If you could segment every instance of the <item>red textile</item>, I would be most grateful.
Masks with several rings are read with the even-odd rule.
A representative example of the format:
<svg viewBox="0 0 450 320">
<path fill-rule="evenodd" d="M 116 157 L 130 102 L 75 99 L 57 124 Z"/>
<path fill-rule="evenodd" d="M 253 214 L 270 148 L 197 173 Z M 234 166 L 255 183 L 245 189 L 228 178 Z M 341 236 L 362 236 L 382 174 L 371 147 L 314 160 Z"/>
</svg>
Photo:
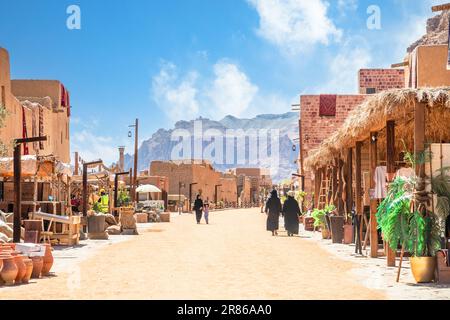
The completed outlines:
<svg viewBox="0 0 450 320">
<path fill-rule="evenodd" d="M 22 136 L 23 138 L 27 138 L 27 134 L 26 121 L 25 107 L 23 105 L 22 108 L 22 112 L 23 118 L 22 116 L 23 124 L 23 131 Z M 23 154 L 25 155 L 29 155 L 29 151 L 28 147 L 26 143 L 23 143 L 23 150 L 24 148 Z"/>
<path fill-rule="evenodd" d="M 336 116 L 336 105 L 337 95 L 320 95 L 320 99 L 319 116 Z"/>
</svg>

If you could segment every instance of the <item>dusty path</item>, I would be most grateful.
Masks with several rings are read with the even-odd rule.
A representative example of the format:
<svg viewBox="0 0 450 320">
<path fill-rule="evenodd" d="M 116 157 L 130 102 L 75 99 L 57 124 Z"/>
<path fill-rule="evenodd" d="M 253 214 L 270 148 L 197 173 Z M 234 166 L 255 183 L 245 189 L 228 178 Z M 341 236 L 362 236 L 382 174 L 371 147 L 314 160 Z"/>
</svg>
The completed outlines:
<svg viewBox="0 0 450 320">
<path fill-rule="evenodd" d="M 273 237 L 265 230 L 265 216 L 255 209 L 211 213 L 211 225 L 196 225 L 193 214 L 178 217 L 169 224 L 158 224 L 152 229 L 129 241 L 107 246 L 91 257 L 56 277 L 36 281 L 30 285 L 11 288 L 0 288 L 0 299 L 204 299 L 384 299 L 383 292 L 366 289 L 350 271 L 355 265 L 332 256 L 313 242 L 301 238 Z"/>
</svg>

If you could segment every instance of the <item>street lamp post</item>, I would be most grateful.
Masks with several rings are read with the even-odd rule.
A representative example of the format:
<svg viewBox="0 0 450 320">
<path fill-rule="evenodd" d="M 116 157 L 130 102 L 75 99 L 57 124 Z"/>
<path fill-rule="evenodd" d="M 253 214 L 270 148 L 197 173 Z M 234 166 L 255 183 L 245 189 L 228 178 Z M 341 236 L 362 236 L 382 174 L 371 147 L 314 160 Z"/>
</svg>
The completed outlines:
<svg viewBox="0 0 450 320">
<path fill-rule="evenodd" d="M 135 138 L 134 157 L 134 170 L 133 181 L 134 182 L 130 183 L 131 188 L 130 189 L 132 190 L 131 195 L 132 201 L 135 201 L 136 199 L 135 191 L 137 187 L 137 180 L 138 160 L 138 132 L 139 122 L 137 118 L 134 125 L 129 125 L 130 128 L 134 126 L 135 132 Z"/>
</svg>

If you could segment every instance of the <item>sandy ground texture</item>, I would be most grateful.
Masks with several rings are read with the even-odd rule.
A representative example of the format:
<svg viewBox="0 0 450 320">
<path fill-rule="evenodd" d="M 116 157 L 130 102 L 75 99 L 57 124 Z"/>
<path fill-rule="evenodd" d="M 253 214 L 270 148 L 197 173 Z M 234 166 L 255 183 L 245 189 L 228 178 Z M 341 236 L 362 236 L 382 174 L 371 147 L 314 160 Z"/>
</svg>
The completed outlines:
<svg viewBox="0 0 450 320">
<path fill-rule="evenodd" d="M 360 266 L 357 261 L 346 261 L 329 252 L 314 240 L 302 238 L 309 235 L 290 238 L 281 233 L 279 237 L 272 237 L 265 229 L 265 215 L 260 213 L 258 209 L 247 209 L 210 213 L 210 225 L 196 225 L 194 215 L 187 214 L 173 219 L 171 223 L 154 225 L 141 231 L 139 236 L 120 238 L 99 242 L 80 248 L 55 252 L 55 275 L 44 279 L 34 280 L 28 285 L 0 289 L 0 299 L 386 299 L 385 291 L 365 286 L 361 280 L 361 276 L 353 271 Z"/>
</svg>

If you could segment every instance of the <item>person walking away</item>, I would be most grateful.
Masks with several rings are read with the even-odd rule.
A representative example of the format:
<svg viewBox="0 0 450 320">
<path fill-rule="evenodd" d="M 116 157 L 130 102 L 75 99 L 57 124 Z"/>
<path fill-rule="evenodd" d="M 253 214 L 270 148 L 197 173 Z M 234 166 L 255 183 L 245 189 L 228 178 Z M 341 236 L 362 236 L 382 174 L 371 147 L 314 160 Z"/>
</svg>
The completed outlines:
<svg viewBox="0 0 450 320">
<path fill-rule="evenodd" d="M 196 214 L 197 225 L 198 224 L 200 224 L 202 216 L 202 212 L 204 205 L 202 200 L 199 194 L 198 194 L 194 203 L 193 211 L 194 210 Z"/>
<path fill-rule="evenodd" d="M 272 232 L 272 236 L 274 236 L 278 235 L 277 231 L 279 228 L 279 217 L 282 210 L 282 206 L 276 190 L 272 190 L 271 195 L 271 196 L 268 200 L 265 207 L 265 211 L 267 215 L 267 220 L 266 227 L 267 231 L 271 231 Z"/>
<path fill-rule="evenodd" d="M 210 204 L 206 203 L 204 205 L 204 211 L 203 209 L 204 215 L 204 219 L 205 217 L 206 224 L 209 224 L 209 205 Z"/>
<path fill-rule="evenodd" d="M 299 205 L 297 201 L 294 197 L 295 195 L 294 191 L 288 191 L 287 198 L 283 205 L 282 216 L 283 214 L 285 224 L 285 228 L 289 237 L 294 235 L 294 234 L 298 235 L 299 231 L 299 216 L 301 212 Z"/>
</svg>

